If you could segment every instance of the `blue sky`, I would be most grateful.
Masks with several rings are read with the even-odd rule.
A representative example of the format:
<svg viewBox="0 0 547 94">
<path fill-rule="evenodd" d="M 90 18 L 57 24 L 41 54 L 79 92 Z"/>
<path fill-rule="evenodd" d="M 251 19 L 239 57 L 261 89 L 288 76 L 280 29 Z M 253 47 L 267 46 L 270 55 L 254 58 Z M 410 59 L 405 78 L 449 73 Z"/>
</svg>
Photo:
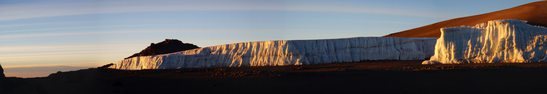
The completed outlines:
<svg viewBox="0 0 547 94">
<path fill-rule="evenodd" d="M 141 50 L 153 42 L 158 42 L 170 37 L 201 46 L 208 46 L 247 41 L 274 40 L 303 39 L 318 39 L 351 37 L 378 36 L 413 28 L 448 19 L 484 13 L 512 7 L 531 2 L 536 0 L 0 0 L 0 64 L 6 67 L 41 66 L 97 66 L 108 63 L 112 63 Z"/>
</svg>

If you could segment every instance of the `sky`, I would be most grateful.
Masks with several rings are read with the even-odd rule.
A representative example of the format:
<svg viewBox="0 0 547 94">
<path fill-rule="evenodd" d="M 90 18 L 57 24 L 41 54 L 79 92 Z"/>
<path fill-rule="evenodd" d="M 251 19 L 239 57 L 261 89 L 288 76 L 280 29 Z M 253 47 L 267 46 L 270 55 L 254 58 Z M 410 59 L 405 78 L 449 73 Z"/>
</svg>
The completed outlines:
<svg viewBox="0 0 547 94">
<path fill-rule="evenodd" d="M 113 63 L 141 50 L 152 43 L 159 42 L 165 39 L 178 39 L 184 42 L 196 44 L 201 47 L 248 41 L 307 39 L 320 39 L 354 37 L 365 37 L 382 36 L 387 34 L 422 26 L 449 19 L 485 13 L 516 6 L 535 1 L 536 0 L 0 0 L 0 64 L 5 68 L 48 66 L 81 66 L 94 67 L 109 63 Z"/>
</svg>

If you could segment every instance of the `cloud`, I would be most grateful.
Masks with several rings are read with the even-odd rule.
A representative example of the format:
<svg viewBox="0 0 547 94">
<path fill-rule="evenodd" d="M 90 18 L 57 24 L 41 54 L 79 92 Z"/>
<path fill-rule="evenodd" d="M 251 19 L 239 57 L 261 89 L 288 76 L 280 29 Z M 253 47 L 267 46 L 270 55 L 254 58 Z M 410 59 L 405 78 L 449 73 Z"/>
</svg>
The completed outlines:
<svg viewBox="0 0 547 94">
<path fill-rule="evenodd" d="M 24 33 L 4 34 L 0 35 L 0 40 L 7 40 L 28 39 L 36 39 L 48 37 L 54 37 L 73 36 L 90 36 L 111 35 L 126 35 L 130 34 L 137 35 L 143 33 L 214 33 L 227 32 L 234 33 L 241 32 L 246 33 L 256 31 L 266 31 L 263 29 L 198 29 L 176 28 L 168 28 L 160 29 L 152 28 L 150 29 L 110 29 L 105 31 L 97 30 L 88 30 L 73 32 L 75 31 L 69 31 L 65 30 L 60 32 L 40 32 Z"/>
<path fill-rule="evenodd" d="M 115 43 L 93 44 L 79 43 L 81 44 L 62 44 L 35 45 L 31 44 L 27 45 L 8 45 L 0 47 L 0 62 L 3 66 L 7 67 L 22 66 L 27 66 L 60 65 L 70 65 L 86 63 L 87 64 L 101 64 L 114 62 L 123 58 L 124 57 L 129 55 L 136 51 L 140 48 L 146 47 L 147 43 Z"/>
<path fill-rule="evenodd" d="M 52 73 L 54 73 L 60 71 L 74 71 L 76 70 L 89 68 L 91 67 L 85 67 L 61 66 L 28 66 L 26 67 L 7 67 L 5 68 L 5 72 L 6 76 L 11 77 L 21 77 L 25 78 L 34 77 L 45 77 Z M 93 67 L 95 67 L 94 65 Z"/>
<path fill-rule="evenodd" d="M 374 14 L 393 15 L 404 16 L 427 17 L 432 17 L 433 13 L 426 11 L 421 11 L 404 9 L 381 7 L 357 6 L 330 5 L 326 4 L 275 4 L 255 2 L 241 2 L 211 1 L 196 1 L 192 2 L 186 1 L 179 1 L 163 2 L 159 1 L 155 2 L 147 2 L 143 1 L 139 2 L 135 2 L 122 0 L 109 1 L 91 2 L 82 2 L 70 1 L 62 3 L 49 3 L 45 2 L 41 3 L 19 4 L 13 5 L 0 6 L 0 20 L 13 20 L 35 18 L 47 17 L 94 14 L 115 13 L 142 12 L 173 11 L 279 11 L 302 12 L 322 12 L 345 13 L 363 13 Z"/>
<path fill-rule="evenodd" d="M 218 11 L 224 12 L 239 11 L 246 11 L 253 12 L 257 11 L 306 12 L 335 13 L 364 14 L 392 15 L 397 16 L 426 17 L 432 17 L 432 15 L 439 15 L 426 11 L 421 11 L 406 9 L 383 7 L 376 7 L 364 5 L 353 6 L 351 5 L 337 5 L 325 3 L 289 3 L 285 4 L 281 1 L 259 0 L 250 0 L 246 1 L 238 0 L 196 0 L 194 1 L 182 0 L 90 0 L 46 0 L 37 0 L 40 2 L 26 2 L 6 4 L 0 4 L 0 42 L 5 42 L 0 48 L 0 62 L 9 66 L 34 64 L 32 65 L 54 64 L 63 65 L 61 64 L 92 63 L 106 63 L 115 61 L 120 59 L 149 45 L 138 40 L 139 43 L 119 44 L 108 44 L 98 40 L 92 40 L 97 43 L 84 44 L 58 43 L 59 39 L 66 40 L 78 40 L 74 38 L 64 38 L 63 36 L 77 37 L 84 36 L 97 36 L 97 39 L 108 39 L 112 36 L 119 40 L 111 39 L 107 42 L 112 42 L 129 41 L 124 40 L 124 36 L 131 36 L 135 38 L 161 39 L 165 37 L 176 38 L 186 38 L 185 42 L 188 41 L 195 43 L 201 46 L 206 46 L 236 42 L 277 39 L 304 38 L 320 38 L 316 35 L 310 34 L 304 34 L 303 37 L 290 37 L 284 38 L 284 36 L 289 36 L 291 30 L 277 30 L 282 28 L 269 29 L 265 28 L 224 29 L 224 28 L 192 29 L 181 27 L 162 29 L 146 27 L 146 29 L 120 26 L 114 26 L 100 27 L 84 24 L 76 24 L 59 20 L 61 22 L 54 22 L 47 20 L 42 20 L 41 18 L 83 15 L 102 14 L 159 12 Z M 316 28 L 303 30 L 297 29 L 292 31 L 303 31 L 318 32 L 322 30 Z M 161 32 L 153 38 L 148 35 L 151 32 Z M 41 40 L 25 43 L 25 39 Z M 191 35 L 208 35 L 195 38 Z M 254 37 L 249 37 L 241 38 L 246 35 L 253 35 Z M 329 38 L 337 35 L 330 35 L 322 38 Z M 51 37 L 60 38 L 48 40 L 46 39 Z M 17 44 L 30 44 L 21 46 Z M 174 33 L 185 33 L 178 35 Z M 66 44 L 64 45 L 53 45 L 55 44 Z M 281 36 L 271 36 L 276 34 Z M 120 39 L 116 37 L 122 35 Z M 33 20 L 40 19 L 40 21 Z"/>
<path fill-rule="evenodd" d="M 49 33 L 45 32 L 47 33 L 39 33 L 21 34 L 8 34 L 0 35 L 0 40 L 17 39 L 37 38 L 40 37 L 48 37 L 65 36 L 83 35 L 89 35 L 104 34 L 113 33 L 111 32 L 65 32 Z"/>
</svg>

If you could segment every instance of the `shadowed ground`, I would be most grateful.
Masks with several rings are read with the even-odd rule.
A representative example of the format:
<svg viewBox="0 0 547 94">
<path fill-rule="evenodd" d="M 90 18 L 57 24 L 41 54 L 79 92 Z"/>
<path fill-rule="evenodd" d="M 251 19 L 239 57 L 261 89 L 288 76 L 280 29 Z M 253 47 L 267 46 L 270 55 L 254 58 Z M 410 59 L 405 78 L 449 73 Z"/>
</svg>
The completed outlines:
<svg viewBox="0 0 547 94">
<path fill-rule="evenodd" d="M 368 61 L 361 63 L 331 64 L 326 65 L 269 67 L 229 68 L 197 69 L 173 70 L 151 70 L 129 71 L 106 69 L 89 69 L 70 72 L 57 73 L 45 78 L 22 79 L 18 78 L 9 78 L 0 81 L 0 88 L 1 94 L 159 94 L 163 93 L 188 94 L 198 93 L 202 94 L 221 93 L 236 93 L 240 94 L 259 93 L 275 93 L 279 94 L 294 93 L 417 93 L 421 94 L 426 93 L 514 93 L 545 93 L 547 82 L 547 63 L 519 64 L 475 64 L 453 65 L 420 65 L 420 61 Z"/>
</svg>

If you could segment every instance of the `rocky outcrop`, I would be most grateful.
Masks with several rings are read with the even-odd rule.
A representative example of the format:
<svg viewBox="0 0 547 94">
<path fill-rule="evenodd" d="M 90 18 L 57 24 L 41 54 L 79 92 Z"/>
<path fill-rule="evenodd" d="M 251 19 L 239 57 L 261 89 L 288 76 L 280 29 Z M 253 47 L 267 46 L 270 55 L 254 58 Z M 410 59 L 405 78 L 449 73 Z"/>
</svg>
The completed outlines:
<svg viewBox="0 0 547 94">
<path fill-rule="evenodd" d="M 0 78 L 4 78 L 5 77 L 4 72 L 4 71 L 1 65 L 0 66 Z"/>
<path fill-rule="evenodd" d="M 163 54 L 182 51 L 198 48 L 200 48 L 199 47 L 193 44 L 188 43 L 184 43 L 178 40 L 174 39 L 167 39 L 163 41 L 158 43 L 150 43 L 152 44 L 140 52 L 130 56 L 131 57 L 126 57 L 128 58 L 140 56 L 147 56 Z"/>
<path fill-rule="evenodd" d="M 431 60 L 422 62 L 424 64 L 433 64 L 437 63 L 446 64 L 477 63 L 520 63 L 543 62 L 547 62 L 547 28 L 539 26 L 528 25 L 526 21 L 516 20 L 494 20 L 471 27 L 464 26 L 460 27 L 443 28 L 441 32 L 441 36 L 437 41 L 435 49 L 435 55 L 431 57 Z"/>
<path fill-rule="evenodd" d="M 329 63 L 356 62 L 370 60 L 423 60 L 433 55 L 433 51 L 435 43 L 435 39 L 427 38 L 393 38 L 371 37 L 361 37 L 357 38 L 334 39 L 318 40 L 285 40 L 271 41 L 249 42 L 221 45 L 201 48 L 167 54 L 148 56 L 141 56 L 126 59 L 114 64 L 109 68 L 129 70 L 150 69 L 170 69 L 193 68 L 226 67 L 259 66 L 275 66 L 298 65 L 324 64 Z"/>
</svg>

